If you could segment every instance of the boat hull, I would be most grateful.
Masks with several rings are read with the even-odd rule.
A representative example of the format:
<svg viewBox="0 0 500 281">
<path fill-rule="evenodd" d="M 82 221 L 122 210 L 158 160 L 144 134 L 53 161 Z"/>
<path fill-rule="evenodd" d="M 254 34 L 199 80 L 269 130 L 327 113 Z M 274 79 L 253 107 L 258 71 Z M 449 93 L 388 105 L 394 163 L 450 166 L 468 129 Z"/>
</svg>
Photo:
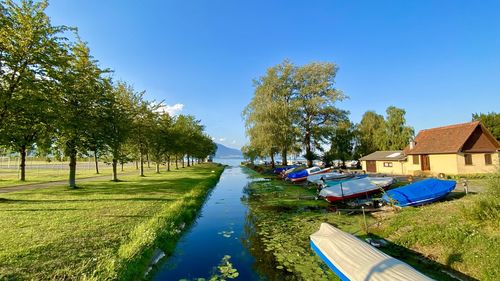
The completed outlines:
<svg viewBox="0 0 500 281">
<path fill-rule="evenodd" d="M 330 268 L 341 280 L 386 281 L 425 281 L 432 280 L 407 264 L 388 255 L 359 239 L 353 235 L 342 231 L 326 223 L 322 223 L 319 230 L 310 236 L 310 244 L 312 249 Z"/>
</svg>

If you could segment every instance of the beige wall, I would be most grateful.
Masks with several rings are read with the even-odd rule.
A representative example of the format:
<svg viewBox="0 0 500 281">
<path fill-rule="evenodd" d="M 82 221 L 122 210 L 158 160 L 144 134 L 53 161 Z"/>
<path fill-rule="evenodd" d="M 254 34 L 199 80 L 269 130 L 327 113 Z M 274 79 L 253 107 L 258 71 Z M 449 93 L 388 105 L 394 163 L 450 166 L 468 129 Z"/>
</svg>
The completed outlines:
<svg viewBox="0 0 500 281">
<path fill-rule="evenodd" d="M 404 164 L 402 164 L 406 162 L 390 161 L 376 161 L 376 167 L 377 173 L 389 174 L 394 175 L 402 175 L 406 174 Z M 366 165 L 366 161 L 361 161 L 362 169 L 367 172 Z M 384 162 L 388 162 L 392 163 L 392 167 L 384 167 Z"/>
<path fill-rule="evenodd" d="M 441 173 L 446 175 L 469 174 L 490 173 L 495 172 L 500 163 L 500 153 L 492 153 L 492 165 L 485 165 L 484 153 L 472 153 L 472 165 L 465 165 L 464 154 L 433 154 L 429 155 L 430 169 L 427 173 L 435 176 Z M 384 167 L 384 161 L 376 161 L 376 165 L 377 173 L 381 173 L 397 175 L 417 175 L 422 173 L 421 169 L 420 158 L 419 160 L 419 164 L 413 164 L 413 155 L 408 155 L 407 160 L 402 162 L 393 161 L 393 167 Z M 362 169 L 366 171 L 366 161 L 361 161 Z"/>
<path fill-rule="evenodd" d="M 429 156 L 430 168 L 430 172 L 435 175 L 442 173 L 446 175 L 451 175 L 458 174 L 457 163 L 457 154 L 431 154 Z"/>
<path fill-rule="evenodd" d="M 493 165 L 486 165 L 485 162 L 484 153 L 472 153 L 472 165 L 465 165 L 465 158 L 463 153 L 457 155 L 457 160 L 458 174 L 467 174 L 486 173 L 490 173 L 495 172 L 499 164 L 499 153 L 492 153 L 491 156 Z"/>
</svg>

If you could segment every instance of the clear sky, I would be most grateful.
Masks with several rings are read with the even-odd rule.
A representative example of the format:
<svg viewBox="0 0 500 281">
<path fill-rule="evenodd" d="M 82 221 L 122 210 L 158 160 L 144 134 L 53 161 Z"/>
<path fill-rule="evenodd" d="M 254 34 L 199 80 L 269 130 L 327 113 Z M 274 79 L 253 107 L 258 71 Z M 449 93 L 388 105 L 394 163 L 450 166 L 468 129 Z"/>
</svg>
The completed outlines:
<svg viewBox="0 0 500 281">
<path fill-rule="evenodd" d="M 146 90 L 148 98 L 162 100 L 187 114 L 193 114 L 206 125 L 207 132 L 219 142 L 232 147 L 239 147 L 246 142 L 241 112 L 253 95 L 252 80 L 264 74 L 267 68 L 279 63 L 286 58 L 297 64 L 319 61 L 336 63 L 340 69 L 337 75 L 337 87 L 351 98 L 337 105 L 351 112 L 351 120 L 359 122 L 364 111 L 373 110 L 383 114 L 390 104 L 407 110 L 407 122 L 417 130 L 443 125 L 470 121 L 472 112 L 500 111 L 500 1 L 447 1 L 443 0 L 387 1 L 269 1 L 203 0 L 194 1 L 52 0 L 47 11 L 53 23 L 78 27 L 80 36 L 88 43 L 95 58 L 104 66 L 115 70 L 114 77 L 132 83 L 137 90 Z"/>
</svg>

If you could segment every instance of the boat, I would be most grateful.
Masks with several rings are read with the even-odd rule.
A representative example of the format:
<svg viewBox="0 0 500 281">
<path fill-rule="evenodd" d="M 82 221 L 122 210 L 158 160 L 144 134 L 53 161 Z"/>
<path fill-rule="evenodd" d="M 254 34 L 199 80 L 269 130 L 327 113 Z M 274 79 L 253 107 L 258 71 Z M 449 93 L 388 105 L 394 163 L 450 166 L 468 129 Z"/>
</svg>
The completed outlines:
<svg viewBox="0 0 500 281">
<path fill-rule="evenodd" d="M 322 223 L 319 230 L 310 236 L 310 245 L 312 249 L 328 266 L 341 280 L 346 281 L 401 281 L 424 281 L 433 280 L 419 272 L 409 265 L 386 254 L 351 234 L 342 231 L 327 223 Z"/>
<path fill-rule="evenodd" d="M 287 178 L 288 175 L 296 172 L 301 171 L 307 168 L 308 167 L 302 166 L 297 166 L 286 170 L 282 172 L 282 176 L 283 178 Z"/>
<path fill-rule="evenodd" d="M 287 179 L 288 179 L 293 182 L 299 182 L 307 180 L 307 177 L 311 175 L 321 174 L 330 172 L 333 168 L 326 168 L 322 169 L 319 167 L 312 167 L 301 171 L 288 174 Z"/>
<path fill-rule="evenodd" d="M 395 180 L 391 177 L 363 177 L 365 178 L 335 182 L 330 185 L 325 188 L 321 189 L 319 196 L 324 198 L 329 202 L 334 202 L 343 200 L 356 198 L 368 195 L 379 192 L 382 189 L 389 187 Z"/>
<path fill-rule="evenodd" d="M 411 206 L 415 206 L 433 202 L 441 199 L 447 196 L 456 186 L 456 182 L 451 180 L 427 179 L 387 191 L 382 198 L 383 201 L 389 204 L 393 203 L 398 206 L 402 207 Z"/>
<path fill-rule="evenodd" d="M 280 167 L 273 169 L 273 173 L 275 174 L 279 174 L 287 170 L 292 169 L 297 167 L 297 165 L 290 165 L 286 166 Z"/>
<path fill-rule="evenodd" d="M 307 177 L 307 181 L 311 182 L 312 183 L 316 183 L 320 181 L 322 180 L 320 179 L 327 180 L 338 180 L 340 179 L 351 178 L 355 176 L 355 174 L 345 173 L 332 172 L 328 172 L 328 173 L 317 174 L 311 175 Z"/>
</svg>

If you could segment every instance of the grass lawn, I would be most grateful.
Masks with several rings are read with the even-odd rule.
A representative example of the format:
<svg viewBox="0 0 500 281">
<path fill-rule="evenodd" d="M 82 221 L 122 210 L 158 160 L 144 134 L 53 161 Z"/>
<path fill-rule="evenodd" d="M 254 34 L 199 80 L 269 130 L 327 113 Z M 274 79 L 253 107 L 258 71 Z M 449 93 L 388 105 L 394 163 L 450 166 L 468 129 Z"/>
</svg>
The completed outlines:
<svg viewBox="0 0 500 281">
<path fill-rule="evenodd" d="M 69 176 L 69 169 L 67 163 L 62 163 L 58 162 L 51 167 L 51 164 L 43 163 L 37 165 L 33 167 L 28 166 L 26 170 L 26 181 L 23 182 L 18 180 L 18 169 L 8 169 L 4 167 L 0 170 L 0 188 L 10 186 L 14 186 L 54 181 L 67 180 Z M 85 164 L 80 164 L 77 168 L 77 178 L 86 178 L 98 176 L 109 176 L 111 179 L 112 170 L 111 166 L 101 163 L 99 169 L 100 173 L 96 175 L 93 163 L 89 165 Z M 136 170 L 135 165 L 126 165 L 122 173 L 120 165 L 118 168 L 118 175 L 126 173 L 132 173 Z M 153 167 L 149 168 L 144 167 L 150 172 L 155 170 Z"/>
<path fill-rule="evenodd" d="M 454 280 L 449 273 L 464 279 L 500 280 L 500 193 L 500 186 L 496 180 L 496 193 L 490 193 L 481 187 L 481 193 L 465 196 L 460 192 L 455 192 L 450 196 L 452 200 L 419 207 L 405 208 L 398 212 L 380 212 L 376 216 L 367 215 L 368 235 L 364 230 L 363 216 L 358 213 L 342 214 L 327 212 L 328 203 L 310 199 L 314 191 L 301 186 L 296 186 L 277 180 L 253 182 L 248 188 L 249 201 L 255 233 L 251 238 L 256 256 L 263 256 L 262 261 L 257 263 L 257 269 L 272 276 L 271 280 L 339 280 L 310 249 L 308 236 L 318 230 L 320 223 L 327 222 L 349 233 L 353 233 L 363 239 L 368 236 L 387 239 L 390 244 L 381 250 L 408 263 L 428 276 L 437 280 Z M 489 184 L 486 179 L 474 181 L 474 184 L 483 187 Z M 282 270 L 282 275 L 276 276 L 276 269 Z M 263 255 L 258 252 L 268 253 Z"/>
<path fill-rule="evenodd" d="M 62 187 L 57 187 L 4 194 L 0 198 L 0 279 L 31 280 L 73 280 L 77 279 L 104 280 L 133 280 L 141 278 L 155 247 L 161 247 L 168 255 L 172 250 L 183 228 L 193 221 L 209 190 L 216 184 L 223 168 L 214 164 L 203 164 L 193 167 L 156 174 L 151 173 L 142 178 L 135 175 L 122 176 L 122 182 L 116 183 L 104 180 L 79 184 L 80 188 L 72 190 Z"/>
</svg>

